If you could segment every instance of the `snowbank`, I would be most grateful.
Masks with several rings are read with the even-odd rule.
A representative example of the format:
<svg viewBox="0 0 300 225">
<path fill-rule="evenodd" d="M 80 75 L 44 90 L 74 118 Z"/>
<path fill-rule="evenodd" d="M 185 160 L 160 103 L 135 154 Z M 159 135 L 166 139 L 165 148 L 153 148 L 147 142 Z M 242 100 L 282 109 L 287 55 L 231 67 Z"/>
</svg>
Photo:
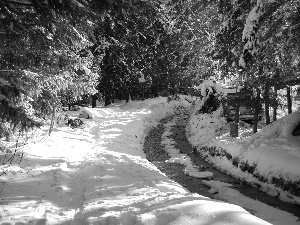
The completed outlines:
<svg viewBox="0 0 300 225">
<path fill-rule="evenodd" d="M 240 137 L 236 138 L 229 137 L 229 125 L 221 115 L 219 111 L 212 114 L 200 114 L 192 113 L 186 129 L 186 133 L 189 141 L 208 161 L 215 164 L 221 169 L 240 179 L 260 188 L 270 194 L 277 196 L 283 200 L 296 204 L 300 204 L 300 146 L 300 136 L 294 136 L 291 134 L 300 121 L 300 113 L 296 112 L 280 119 L 265 127 L 255 134 L 249 137 L 243 137 L 243 133 L 249 134 L 250 128 L 246 125 L 239 128 Z M 198 103 L 195 107 L 202 104 Z M 194 108 L 193 112 L 197 111 Z"/>
</svg>

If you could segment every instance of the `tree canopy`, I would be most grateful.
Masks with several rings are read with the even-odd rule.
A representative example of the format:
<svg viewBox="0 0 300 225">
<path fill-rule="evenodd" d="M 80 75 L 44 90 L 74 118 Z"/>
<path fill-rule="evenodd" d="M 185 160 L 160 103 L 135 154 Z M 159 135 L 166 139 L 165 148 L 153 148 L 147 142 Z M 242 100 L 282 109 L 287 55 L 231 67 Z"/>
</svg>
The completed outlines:
<svg viewBox="0 0 300 225">
<path fill-rule="evenodd" d="M 168 0 L 164 1 L 154 0 L 68 0 L 64 1 L 56 0 L 0 0 L 0 87 L 1 127 L 8 123 L 21 130 L 40 125 L 42 116 L 53 112 L 63 104 L 72 104 L 84 98 L 88 98 L 97 93 L 96 97 L 103 96 L 106 105 L 110 104 L 114 98 L 141 98 L 142 88 L 148 97 L 180 93 L 188 94 L 191 86 L 199 84 L 202 79 L 212 76 L 222 79 L 234 77 L 238 82 L 242 82 L 254 93 L 263 93 L 263 102 L 277 105 L 272 101 L 268 102 L 278 88 L 282 88 L 290 84 L 299 70 L 300 4 L 298 0 L 277 1 L 265 0 L 197 0 Z M 146 83 L 140 82 L 144 77 Z"/>
<path fill-rule="evenodd" d="M 84 89 L 88 92 L 93 91 L 97 76 L 89 76 L 89 78 L 78 78 L 78 70 L 88 66 L 91 59 L 82 60 L 78 54 L 79 50 L 89 45 L 89 32 L 92 32 L 92 27 L 89 23 L 89 19 L 93 18 L 90 11 L 86 9 L 85 1 L 25 1 L 1 0 L 0 9 L 1 35 L 0 52 L 0 73 L 1 77 L 0 88 L 1 93 L 0 97 L 2 123 L 7 122 L 16 127 L 22 130 L 36 126 L 41 125 L 37 112 L 41 112 L 47 110 L 42 106 L 41 102 L 48 98 L 52 105 L 58 105 L 60 94 L 63 90 L 73 89 L 72 94 L 78 96 L 78 86 L 89 86 L 90 90 Z M 88 85 L 87 80 L 93 85 Z"/>
</svg>

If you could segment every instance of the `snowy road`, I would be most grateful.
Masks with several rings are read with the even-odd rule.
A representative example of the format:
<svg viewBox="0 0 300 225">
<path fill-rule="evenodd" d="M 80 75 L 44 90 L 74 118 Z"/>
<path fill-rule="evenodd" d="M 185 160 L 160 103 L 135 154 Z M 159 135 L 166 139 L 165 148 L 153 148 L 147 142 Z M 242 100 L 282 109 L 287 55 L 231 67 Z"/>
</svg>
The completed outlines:
<svg viewBox="0 0 300 225">
<path fill-rule="evenodd" d="M 93 120 L 85 120 L 85 126 L 81 129 L 75 129 L 65 126 L 56 126 L 51 135 L 47 136 L 48 126 L 43 127 L 41 131 L 34 134 L 34 138 L 21 149 L 27 155 L 20 163 L 7 164 L 0 167 L 6 173 L 0 177 L 0 223 L 7 225 L 33 224 L 37 225 L 50 224 L 60 224 L 65 225 L 76 224 L 125 225 L 163 225 L 170 224 L 174 225 L 187 224 L 222 224 L 227 225 L 236 224 L 247 225 L 258 224 L 265 225 L 269 223 L 250 214 L 239 206 L 216 200 L 192 193 L 160 172 L 154 165 L 147 160 L 143 151 L 144 138 L 148 130 L 159 120 L 172 114 L 178 105 L 184 104 L 179 102 L 167 103 L 165 99 L 157 99 L 139 104 L 130 103 L 121 107 L 101 108 L 93 110 Z M 1 160 L 11 156 L 11 154 L 1 154 Z"/>
</svg>

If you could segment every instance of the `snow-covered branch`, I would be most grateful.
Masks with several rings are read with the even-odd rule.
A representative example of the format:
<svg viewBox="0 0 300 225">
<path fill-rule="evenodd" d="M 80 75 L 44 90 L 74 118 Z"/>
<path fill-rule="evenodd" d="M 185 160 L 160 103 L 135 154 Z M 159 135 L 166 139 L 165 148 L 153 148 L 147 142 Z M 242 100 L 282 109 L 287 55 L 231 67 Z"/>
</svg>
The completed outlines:
<svg viewBox="0 0 300 225">
<path fill-rule="evenodd" d="M 239 63 L 240 66 L 245 67 L 248 59 L 256 54 L 257 50 L 256 48 L 257 46 L 257 32 L 259 25 L 259 20 L 263 13 L 263 5 L 262 0 L 257 0 L 257 4 L 256 5 L 250 12 L 246 20 L 246 23 L 243 31 L 242 40 L 244 43 L 243 54 L 240 58 Z"/>
</svg>

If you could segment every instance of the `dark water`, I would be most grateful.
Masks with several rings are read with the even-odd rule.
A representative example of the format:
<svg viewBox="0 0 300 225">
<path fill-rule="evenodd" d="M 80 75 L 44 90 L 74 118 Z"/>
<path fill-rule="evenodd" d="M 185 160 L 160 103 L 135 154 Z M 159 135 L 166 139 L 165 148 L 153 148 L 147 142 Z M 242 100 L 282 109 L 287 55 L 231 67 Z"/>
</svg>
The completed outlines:
<svg viewBox="0 0 300 225">
<path fill-rule="evenodd" d="M 273 196 L 271 196 L 262 191 L 228 175 L 216 169 L 212 165 L 200 158 L 198 154 L 194 153 L 192 148 L 188 142 L 185 135 L 185 128 L 184 121 L 182 121 L 181 125 L 176 125 L 172 127 L 172 137 L 176 142 L 176 148 L 180 150 L 181 153 L 186 154 L 192 159 L 193 163 L 201 168 L 214 173 L 214 180 L 232 184 L 234 189 L 238 190 L 239 192 L 248 197 L 259 201 L 284 211 L 291 213 L 299 218 L 300 218 L 300 206 L 284 202 Z M 161 136 L 164 132 L 164 128 L 163 124 L 165 124 L 173 118 L 169 117 L 161 120 L 161 124 L 151 130 L 145 140 L 144 149 L 147 159 L 170 178 L 183 186 L 193 193 L 197 193 L 214 199 L 214 195 L 208 192 L 211 189 L 202 183 L 202 179 L 189 176 L 186 176 L 183 172 L 184 166 L 174 163 L 165 163 L 165 160 L 170 158 L 161 145 Z"/>
</svg>

